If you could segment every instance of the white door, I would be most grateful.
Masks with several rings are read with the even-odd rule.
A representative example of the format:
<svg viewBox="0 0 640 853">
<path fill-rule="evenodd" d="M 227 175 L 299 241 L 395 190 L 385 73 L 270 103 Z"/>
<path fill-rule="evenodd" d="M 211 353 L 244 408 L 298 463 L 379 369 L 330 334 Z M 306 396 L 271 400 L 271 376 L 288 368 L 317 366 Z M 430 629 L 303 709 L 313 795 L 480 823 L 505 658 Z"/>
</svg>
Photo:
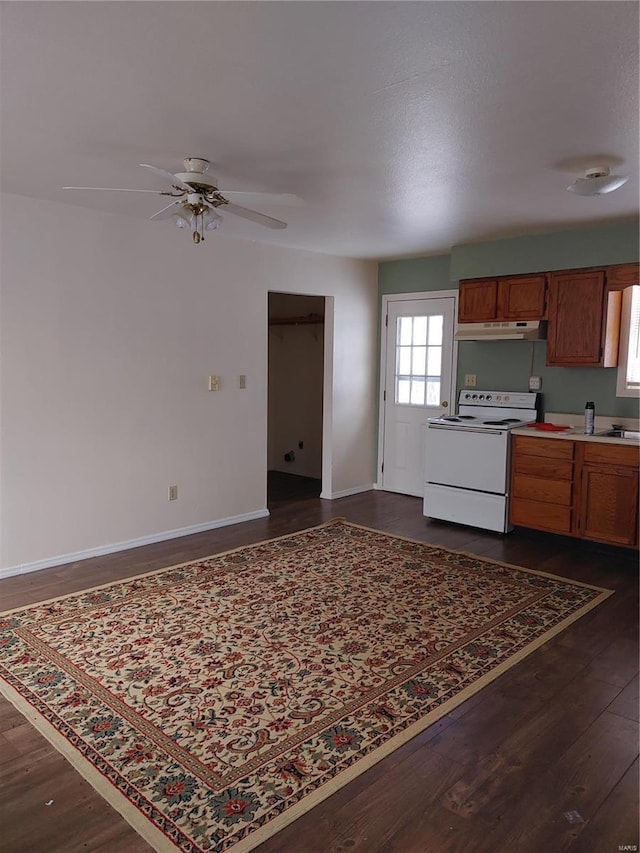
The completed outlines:
<svg viewBox="0 0 640 853">
<path fill-rule="evenodd" d="M 382 464 L 381 482 L 383 489 L 422 497 L 424 490 L 426 422 L 429 417 L 436 417 L 451 411 L 455 383 L 454 374 L 454 329 L 456 306 L 455 295 L 389 300 L 386 322 L 386 344 L 381 378 L 383 383 Z"/>
</svg>

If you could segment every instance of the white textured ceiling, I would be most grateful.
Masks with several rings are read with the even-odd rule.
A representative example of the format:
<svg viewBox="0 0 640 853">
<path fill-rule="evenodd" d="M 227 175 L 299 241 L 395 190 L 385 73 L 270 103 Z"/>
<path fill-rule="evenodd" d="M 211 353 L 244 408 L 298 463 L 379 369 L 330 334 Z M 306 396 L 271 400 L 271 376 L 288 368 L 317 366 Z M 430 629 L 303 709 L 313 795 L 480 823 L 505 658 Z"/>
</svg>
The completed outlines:
<svg viewBox="0 0 640 853">
<path fill-rule="evenodd" d="M 253 204 L 254 208 L 290 222 L 286 231 L 270 231 L 227 214 L 223 227 L 230 234 L 276 244 L 353 257 L 382 258 L 437 253 L 460 243 L 616 220 L 638 214 L 638 6 L 637 2 L 4 2 L 0 4 L 1 67 L 0 113 L 2 190 L 145 219 L 164 205 L 162 198 L 133 194 L 64 192 L 63 185 L 157 187 L 138 163 L 153 163 L 175 173 L 187 155 L 210 158 L 222 187 L 298 194 L 305 204 L 290 208 Z M 587 167 L 603 160 L 631 178 L 624 187 L 609 195 L 585 199 L 564 190 Z M 165 221 L 152 224 L 175 240 L 188 239 Z"/>
</svg>

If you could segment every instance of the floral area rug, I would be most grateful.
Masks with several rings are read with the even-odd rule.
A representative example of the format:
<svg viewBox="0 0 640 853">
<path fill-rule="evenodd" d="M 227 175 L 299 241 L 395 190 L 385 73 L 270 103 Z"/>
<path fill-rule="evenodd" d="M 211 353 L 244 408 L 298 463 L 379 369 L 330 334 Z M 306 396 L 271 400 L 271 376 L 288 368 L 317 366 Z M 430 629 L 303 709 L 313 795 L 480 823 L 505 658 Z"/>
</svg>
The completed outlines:
<svg viewBox="0 0 640 853">
<path fill-rule="evenodd" d="M 11 611 L 0 616 L 0 689 L 157 851 L 248 851 L 428 726 L 607 597 L 610 591 L 396 537 L 338 520 L 299 533 Z"/>
</svg>

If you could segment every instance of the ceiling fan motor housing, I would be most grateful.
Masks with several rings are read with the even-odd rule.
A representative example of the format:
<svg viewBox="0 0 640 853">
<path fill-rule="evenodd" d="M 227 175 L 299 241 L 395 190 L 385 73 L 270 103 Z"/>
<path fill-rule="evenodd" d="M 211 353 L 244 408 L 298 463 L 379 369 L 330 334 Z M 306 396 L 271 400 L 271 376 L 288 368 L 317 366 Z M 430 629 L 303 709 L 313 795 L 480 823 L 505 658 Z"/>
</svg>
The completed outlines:
<svg viewBox="0 0 640 853">
<path fill-rule="evenodd" d="M 192 187 L 197 191 L 200 189 L 205 192 L 217 191 L 217 179 L 214 177 L 192 172 L 187 172 L 185 173 L 176 173 L 175 177 Z"/>
<path fill-rule="evenodd" d="M 184 169 L 188 172 L 195 172 L 202 175 L 206 173 L 210 165 L 207 159 L 196 157 L 188 157 L 183 160 Z"/>
</svg>

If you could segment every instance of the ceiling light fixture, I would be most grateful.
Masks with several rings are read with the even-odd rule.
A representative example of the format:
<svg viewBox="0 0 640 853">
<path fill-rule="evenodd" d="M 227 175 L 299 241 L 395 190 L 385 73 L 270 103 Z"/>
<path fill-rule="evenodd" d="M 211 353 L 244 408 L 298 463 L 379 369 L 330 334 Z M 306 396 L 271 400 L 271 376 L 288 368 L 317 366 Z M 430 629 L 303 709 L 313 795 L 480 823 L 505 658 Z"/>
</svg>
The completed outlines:
<svg viewBox="0 0 640 853">
<path fill-rule="evenodd" d="M 610 170 L 608 166 L 595 166 L 586 170 L 585 177 L 577 179 L 576 181 L 567 187 L 567 190 L 576 194 L 584 196 L 592 196 L 604 194 L 614 191 L 626 183 L 628 176 L 610 175 Z"/>
<path fill-rule="evenodd" d="M 191 227 L 191 223 L 193 216 L 190 210 L 184 209 L 172 215 L 172 219 L 178 228 L 182 229 L 186 229 Z"/>
<path fill-rule="evenodd" d="M 205 232 L 212 232 L 218 228 L 223 219 L 203 197 L 195 193 L 188 196 L 188 201 L 180 205 L 177 212 L 173 213 L 171 218 L 177 227 L 184 230 L 191 230 L 193 242 L 198 244 L 204 240 Z"/>
</svg>

